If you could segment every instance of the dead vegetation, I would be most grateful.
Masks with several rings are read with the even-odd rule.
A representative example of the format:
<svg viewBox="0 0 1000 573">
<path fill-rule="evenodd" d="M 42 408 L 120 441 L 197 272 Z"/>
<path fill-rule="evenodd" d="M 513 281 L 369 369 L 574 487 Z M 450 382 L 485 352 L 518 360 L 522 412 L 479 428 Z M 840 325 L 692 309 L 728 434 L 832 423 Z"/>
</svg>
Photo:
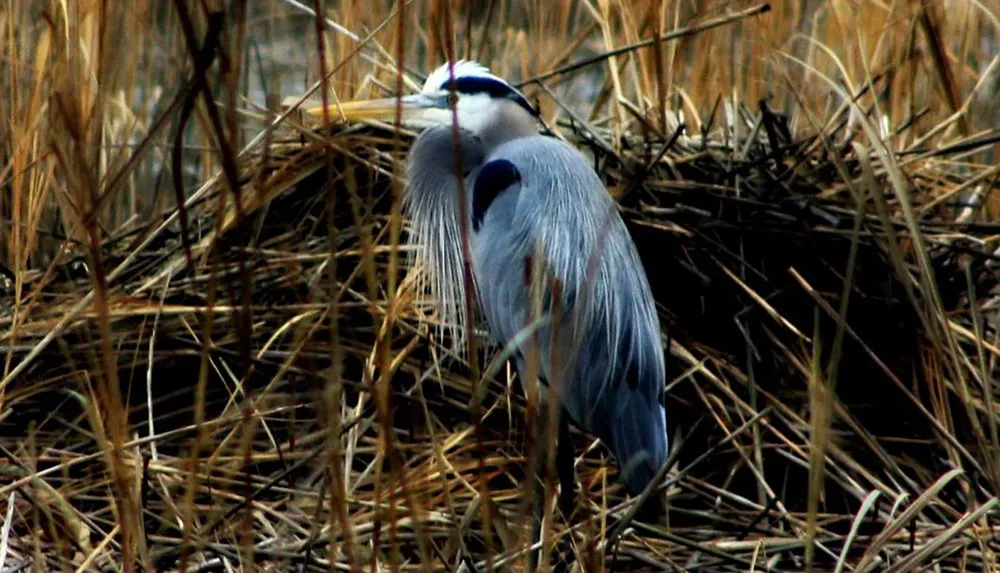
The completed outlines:
<svg viewBox="0 0 1000 573">
<path fill-rule="evenodd" d="M 669 502 L 665 523 L 623 522 L 627 508 L 606 451 L 582 434 L 574 435 L 582 494 L 574 516 L 555 516 L 547 526 L 549 561 L 579 571 L 634 569 L 709 571 L 996 571 L 995 535 L 1000 469 L 996 381 L 1000 375 L 1000 194 L 997 187 L 1000 6 L 996 0 L 958 3 L 859 3 L 501 2 L 323 3 L 330 22 L 318 21 L 290 2 L 9 1 L 0 13 L 0 117 L 0 327 L 4 364 L 0 393 L 0 570 L 519 570 L 524 566 L 528 527 L 523 497 L 528 415 L 514 376 L 475 379 L 495 353 L 487 348 L 466 365 L 429 337 L 436 319 L 399 252 L 401 167 L 411 135 L 376 126 L 307 125 L 278 102 L 322 83 L 332 98 L 352 99 L 416 88 L 423 72 L 451 55 L 481 59 L 539 101 L 549 128 L 587 151 L 623 209 L 653 284 L 669 346 L 668 418 L 678 458 L 660 490 Z M 469 411 L 475 387 L 483 389 L 482 410 Z"/>
</svg>

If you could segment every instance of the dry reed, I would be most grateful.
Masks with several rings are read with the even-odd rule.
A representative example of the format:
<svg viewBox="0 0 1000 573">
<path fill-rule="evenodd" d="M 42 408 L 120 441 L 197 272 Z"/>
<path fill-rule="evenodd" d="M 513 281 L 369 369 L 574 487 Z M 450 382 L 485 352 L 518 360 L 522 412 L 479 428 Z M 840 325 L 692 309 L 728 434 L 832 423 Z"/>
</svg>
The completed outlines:
<svg viewBox="0 0 1000 573">
<path fill-rule="evenodd" d="M 511 374 L 478 380 L 495 348 L 464 364 L 429 337 L 436 320 L 399 250 L 401 169 L 412 134 L 377 126 L 309 125 L 278 102 L 314 87 L 332 102 L 416 88 L 423 73 L 450 56 L 477 58 L 523 87 L 554 132 L 586 151 L 622 207 L 654 287 L 669 349 L 668 417 L 678 458 L 659 491 L 669 502 L 664 524 L 632 519 L 603 447 L 576 433 L 577 473 L 583 489 L 575 515 L 552 517 L 546 563 L 579 571 L 635 569 L 705 571 L 982 571 L 999 569 L 995 535 L 1000 468 L 996 382 L 1000 376 L 1000 105 L 1000 2 L 945 3 L 812 1 L 803 3 L 440 1 L 336 3 L 174 1 L 9 0 L 0 15 L 0 334 L 4 362 L 0 392 L 0 570 L 519 570 L 529 545 L 522 497 L 529 415 Z M 473 418 L 468 406 L 476 392 L 483 406 Z"/>
</svg>

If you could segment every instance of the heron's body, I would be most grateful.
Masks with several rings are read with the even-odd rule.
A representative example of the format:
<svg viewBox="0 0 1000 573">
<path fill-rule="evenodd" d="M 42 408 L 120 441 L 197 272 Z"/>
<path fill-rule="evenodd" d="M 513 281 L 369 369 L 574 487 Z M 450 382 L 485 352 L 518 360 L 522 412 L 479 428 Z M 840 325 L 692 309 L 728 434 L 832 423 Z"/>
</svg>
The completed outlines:
<svg viewBox="0 0 1000 573">
<path fill-rule="evenodd" d="M 538 134 L 534 109 L 518 91 L 474 62 L 462 62 L 433 71 L 420 94 L 404 97 L 401 106 L 410 124 L 427 128 L 413 145 L 408 161 L 405 206 L 412 223 L 410 241 L 420 245 L 417 256 L 456 350 L 463 348 L 464 330 L 471 320 L 467 313 L 463 249 L 459 204 L 464 193 L 476 298 L 492 339 L 503 345 L 519 340 L 518 370 L 525 376 L 527 350 L 537 350 L 539 380 L 554 387 L 564 408 L 574 422 L 609 446 L 622 467 L 627 491 L 634 495 L 644 489 L 667 458 L 667 438 L 662 396 L 665 375 L 663 346 L 653 299 L 638 254 L 609 194 L 585 158 L 565 142 Z M 360 118 L 395 111 L 396 100 L 359 103 L 352 112 Z M 454 112 L 448 102 L 452 93 L 459 94 Z M 541 324 L 529 337 L 521 333 Z M 451 123 L 457 114 L 459 130 Z"/>
<path fill-rule="evenodd" d="M 554 138 L 534 135 L 503 143 L 487 155 L 484 165 L 507 160 L 519 170 L 521 179 L 500 192 L 484 214 L 480 228 L 472 233 L 472 256 L 479 298 L 492 338 L 505 345 L 540 317 L 537 309 L 554 314 L 531 338 L 539 347 L 538 371 L 543 382 L 558 383 L 561 402 L 575 423 L 607 444 L 623 466 L 629 492 L 640 493 L 667 457 L 665 414 L 661 399 L 665 374 L 660 330 L 650 290 L 640 259 L 614 204 L 600 180 L 577 150 Z M 537 269 L 548 275 L 536 282 Z M 483 183 L 477 180 L 472 189 L 477 192 Z M 518 371 L 527 370 L 521 357 Z M 487 166 L 477 176 L 489 176 Z"/>
</svg>

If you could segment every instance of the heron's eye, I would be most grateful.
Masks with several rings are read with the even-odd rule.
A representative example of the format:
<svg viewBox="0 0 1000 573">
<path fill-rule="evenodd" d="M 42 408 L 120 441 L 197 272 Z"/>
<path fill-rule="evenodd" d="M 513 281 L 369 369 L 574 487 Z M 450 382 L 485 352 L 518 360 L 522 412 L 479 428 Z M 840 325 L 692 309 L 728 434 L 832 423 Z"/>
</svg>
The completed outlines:
<svg viewBox="0 0 1000 573">
<path fill-rule="evenodd" d="M 458 102 L 458 93 L 453 91 L 448 93 L 447 100 L 449 107 L 457 106 Z"/>
</svg>

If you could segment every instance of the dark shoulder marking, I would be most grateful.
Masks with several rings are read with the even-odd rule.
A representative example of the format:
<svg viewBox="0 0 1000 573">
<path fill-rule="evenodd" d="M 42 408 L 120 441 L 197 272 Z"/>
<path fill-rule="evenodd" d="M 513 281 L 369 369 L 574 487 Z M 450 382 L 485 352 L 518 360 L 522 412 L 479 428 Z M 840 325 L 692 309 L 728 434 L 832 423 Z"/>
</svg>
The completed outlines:
<svg viewBox="0 0 1000 573">
<path fill-rule="evenodd" d="M 521 181 L 521 174 L 513 163 L 505 159 L 498 159 L 486 163 L 480 170 L 476 177 L 473 189 L 472 214 L 473 231 L 478 232 L 486 212 L 497 196 L 512 185 Z"/>
</svg>

